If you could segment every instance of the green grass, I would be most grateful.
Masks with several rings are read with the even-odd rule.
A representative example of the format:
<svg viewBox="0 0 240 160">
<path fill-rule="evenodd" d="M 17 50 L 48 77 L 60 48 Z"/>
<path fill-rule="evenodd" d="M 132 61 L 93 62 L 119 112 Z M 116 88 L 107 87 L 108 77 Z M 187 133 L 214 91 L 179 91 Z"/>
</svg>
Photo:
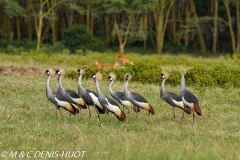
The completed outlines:
<svg viewBox="0 0 240 160">
<path fill-rule="evenodd" d="M 129 90 L 137 92 L 144 96 L 152 105 L 155 110 L 155 115 L 148 116 L 147 112 L 142 109 L 137 118 L 133 111 L 127 115 L 126 121 L 122 122 L 118 121 L 114 115 L 110 114 L 110 122 L 106 119 L 105 115 L 101 115 L 102 124 L 99 123 L 95 112 L 91 107 L 92 117 L 89 119 L 87 110 L 82 110 L 80 115 L 73 116 L 70 118 L 68 113 L 62 109 L 65 119 L 56 118 L 54 105 L 46 99 L 45 90 L 47 76 L 40 76 L 0 76 L 0 118 L 0 154 L 4 151 L 32 152 L 41 151 L 87 151 L 82 159 L 192 159 L 240 159 L 240 148 L 239 107 L 240 101 L 238 88 L 225 89 L 217 87 L 206 87 L 199 90 L 199 86 L 187 86 L 188 89 L 196 95 L 200 103 L 204 115 L 195 117 L 195 125 L 192 126 L 192 115 L 185 115 L 182 124 L 179 124 L 182 112 L 176 108 L 177 116 L 176 122 L 171 120 L 172 114 L 172 109 L 169 105 L 159 98 L 159 85 L 155 84 L 144 84 L 129 82 Z M 56 61 L 65 60 L 62 65 L 54 61 L 54 55 L 50 55 L 50 60 L 39 59 L 37 66 L 43 71 L 52 66 L 63 67 L 67 69 L 74 69 L 78 67 L 76 63 L 66 63 L 70 58 L 66 55 L 55 55 Z M 29 57 L 8 56 L 2 55 L 1 60 L 2 64 L 6 65 L 27 66 L 33 65 L 37 60 Z M 77 91 L 77 81 L 65 78 L 62 83 L 64 87 Z M 94 82 L 90 79 L 84 79 L 82 83 L 84 87 L 95 90 Z M 180 86 L 170 86 L 166 80 L 166 89 L 179 94 Z M 100 82 L 100 87 L 104 93 L 108 95 L 107 89 L 109 82 L 105 80 Z M 116 81 L 113 86 L 113 90 L 123 90 L 123 82 Z M 55 91 L 57 81 L 56 77 L 51 77 L 51 88 Z M 213 59 L 213 62 L 220 63 L 226 63 L 222 59 Z M 117 55 L 113 54 L 107 58 L 112 61 Z M 198 58 L 189 57 L 190 61 L 197 62 Z M 202 63 L 207 64 L 209 60 L 202 59 Z M 87 55 L 86 59 L 95 59 Z M 89 61 L 83 65 L 91 65 Z M 152 56 L 142 56 L 147 59 Z M 64 157 L 58 157 L 55 159 L 64 159 Z M 171 56 L 163 56 L 163 58 L 167 58 Z M 177 67 L 178 61 L 174 67 Z M 29 159 L 25 155 L 25 159 Z"/>
</svg>

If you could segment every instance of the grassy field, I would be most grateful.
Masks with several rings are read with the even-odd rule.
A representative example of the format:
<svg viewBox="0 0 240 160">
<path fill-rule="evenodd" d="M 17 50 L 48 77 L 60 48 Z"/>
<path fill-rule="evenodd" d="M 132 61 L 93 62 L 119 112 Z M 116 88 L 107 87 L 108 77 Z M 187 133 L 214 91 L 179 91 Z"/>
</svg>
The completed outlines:
<svg viewBox="0 0 240 160">
<path fill-rule="evenodd" d="M 50 159 L 61 159 L 70 158 L 73 152 L 78 159 L 161 159 L 240 159 L 240 148 L 239 107 L 240 101 L 238 88 L 231 88 L 226 90 L 218 87 L 208 87 L 202 88 L 199 92 L 199 87 L 192 85 L 186 87 L 197 96 L 203 113 L 202 117 L 196 116 L 195 125 L 192 125 L 192 116 L 186 114 L 181 124 L 179 124 L 182 113 L 183 112 L 177 109 L 177 117 L 175 121 L 171 120 L 173 108 L 159 98 L 159 84 L 147 84 L 133 83 L 129 82 L 129 90 L 137 92 L 144 96 L 152 105 L 155 110 L 155 116 L 150 115 L 142 109 L 137 118 L 135 113 L 131 110 L 131 113 L 127 114 L 127 119 L 123 122 L 118 121 L 114 115 L 110 114 L 110 123 L 105 119 L 105 115 L 101 115 L 102 124 L 100 124 L 93 108 L 91 108 L 92 114 L 89 118 L 87 110 L 82 110 L 80 115 L 70 117 L 66 111 L 62 110 L 64 114 L 64 119 L 56 118 L 55 112 L 55 108 L 51 102 L 47 100 L 45 93 L 45 87 L 47 78 L 43 72 L 50 67 L 61 67 L 67 69 L 74 69 L 86 65 L 90 65 L 101 56 L 97 54 L 91 56 L 81 57 L 73 56 L 77 60 L 73 60 L 66 55 L 44 55 L 38 56 L 13 56 L 1 55 L 0 63 L 6 66 L 13 65 L 18 67 L 37 66 L 42 71 L 42 75 L 36 76 L 31 75 L 23 76 L 10 75 L 0 76 L 0 128 L 0 156 L 4 157 L 3 153 L 8 155 L 3 159 L 11 159 L 12 153 L 17 151 L 16 158 L 27 159 L 27 153 L 31 158 L 48 159 L 44 151 L 59 153 L 58 156 L 52 155 Z M 189 60 L 185 63 L 202 63 L 207 65 L 211 63 L 230 63 L 225 59 L 220 58 L 212 59 L 197 58 L 184 56 Z M 162 59 L 162 67 L 171 67 L 171 64 L 164 63 L 164 59 L 170 58 L 170 56 L 157 57 L 156 55 L 138 57 L 134 60 L 141 60 Z M 65 78 L 62 83 L 64 87 L 77 91 L 77 81 Z M 94 82 L 90 79 L 84 79 L 82 83 L 84 87 L 95 90 Z M 100 87 L 104 93 L 108 95 L 108 82 L 104 80 L 100 82 Z M 176 93 L 180 93 L 180 86 L 171 86 L 166 82 L 166 89 Z M 116 81 L 113 86 L 114 90 L 123 91 L 123 82 Z M 172 66 L 175 67 L 184 63 L 182 56 L 174 57 L 178 61 Z M 57 81 L 56 77 L 51 77 L 51 88 L 55 91 Z M 106 60 L 114 61 L 116 54 L 106 56 Z M 78 155 L 84 153 L 81 151 L 86 151 L 82 158 Z M 134 54 L 130 54 L 129 57 L 134 57 Z M 230 65 L 235 65 L 233 61 Z M 73 155 L 72 159 L 76 159 Z"/>
</svg>

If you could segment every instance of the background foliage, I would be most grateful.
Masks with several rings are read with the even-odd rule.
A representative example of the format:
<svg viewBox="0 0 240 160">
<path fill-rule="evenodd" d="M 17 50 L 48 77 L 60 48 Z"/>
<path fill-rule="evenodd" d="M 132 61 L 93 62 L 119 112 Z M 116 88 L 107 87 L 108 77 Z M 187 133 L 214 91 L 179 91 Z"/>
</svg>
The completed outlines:
<svg viewBox="0 0 240 160">
<path fill-rule="evenodd" d="M 2 44 L 0 50 L 9 54 L 19 54 L 26 51 L 34 50 L 46 52 L 46 46 L 54 46 L 49 48 L 49 52 L 54 51 L 59 53 L 61 50 L 57 44 L 61 43 L 66 45 L 70 53 L 78 49 L 82 50 L 103 51 L 103 43 L 107 49 L 116 48 L 121 52 L 125 52 L 125 48 L 128 49 L 136 48 L 153 53 L 171 52 L 176 53 L 187 52 L 191 54 L 196 54 L 204 56 L 222 53 L 239 53 L 240 25 L 240 4 L 239 0 L 184 0 L 180 1 L 174 0 L 152 0 L 148 1 L 136 0 L 131 1 L 125 0 L 107 0 L 93 0 L 89 1 L 81 0 L 71 0 L 67 1 L 63 0 L 44 0 L 40 1 L 30 0 L 25 1 L 15 0 L 0 0 L 0 42 L 8 42 L 7 46 Z M 85 26 L 87 32 L 81 32 L 73 31 L 72 26 Z M 75 37 L 81 37 L 80 42 L 76 41 Z M 68 32 L 72 33 L 65 37 Z M 91 43 L 84 43 L 91 41 Z"/>
<path fill-rule="evenodd" d="M 87 31 L 85 26 L 77 26 L 75 25 L 68 29 L 69 30 L 64 31 L 63 36 L 62 44 L 66 46 L 70 51 L 74 53 L 77 49 L 86 50 L 99 51 L 99 52 L 103 51 L 104 45 L 102 41 L 98 38 L 95 37 Z"/>
<path fill-rule="evenodd" d="M 218 66 L 218 65 L 210 67 L 204 66 L 200 66 L 196 65 L 188 69 L 185 76 L 187 84 L 201 86 L 201 87 L 210 86 L 217 86 L 225 88 L 234 87 L 240 87 L 240 82 L 236 80 L 240 74 L 240 69 L 237 67 Z M 152 84 L 153 83 L 158 84 L 160 80 L 160 75 L 162 71 L 163 71 L 161 67 L 157 65 L 152 65 L 136 64 L 133 66 L 128 66 L 124 68 L 109 69 L 107 70 L 103 69 L 101 70 L 90 67 L 83 68 L 87 73 L 83 76 L 89 77 L 93 74 L 99 71 L 102 72 L 104 77 L 107 77 L 110 72 L 114 72 L 120 81 L 124 81 L 124 74 L 129 73 L 132 77 L 131 81 L 133 81 L 145 84 L 148 83 Z M 171 70 L 169 74 L 169 78 L 167 79 L 167 83 L 174 85 L 179 85 L 180 83 L 181 76 L 180 72 L 180 68 Z M 77 79 L 76 71 L 70 70 L 67 73 L 66 77 L 73 79 Z"/>
</svg>

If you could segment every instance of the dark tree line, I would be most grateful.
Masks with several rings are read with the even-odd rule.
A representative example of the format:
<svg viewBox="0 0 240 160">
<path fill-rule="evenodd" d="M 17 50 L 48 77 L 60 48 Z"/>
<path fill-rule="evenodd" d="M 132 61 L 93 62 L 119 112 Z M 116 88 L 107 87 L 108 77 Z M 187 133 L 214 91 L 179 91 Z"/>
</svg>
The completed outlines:
<svg viewBox="0 0 240 160">
<path fill-rule="evenodd" d="M 139 47 L 147 48 L 151 46 L 155 49 L 158 54 L 162 53 L 164 44 L 169 44 L 174 47 L 181 46 L 187 48 L 191 46 L 201 51 L 203 55 L 207 50 L 213 53 L 218 52 L 230 52 L 238 54 L 240 49 L 240 0 L 23 0 L 0 0 L 0 39 L 5 39 L 9 41 L 21 41 L 24 39 L 31 41 L 36 41 L 36 49 L 38 52 L 42 43 L 50 43 L 53 45 L 62 40 L 63 31 L 74 25 L 86 25 L 88 32 L 96 36 L 100 36 L 106 47 L 114 41 L 118 42 L 120 52 L 124 54 L 124 49 L 127 44 L 132 44 L 137 43 Z"/>
</svg>

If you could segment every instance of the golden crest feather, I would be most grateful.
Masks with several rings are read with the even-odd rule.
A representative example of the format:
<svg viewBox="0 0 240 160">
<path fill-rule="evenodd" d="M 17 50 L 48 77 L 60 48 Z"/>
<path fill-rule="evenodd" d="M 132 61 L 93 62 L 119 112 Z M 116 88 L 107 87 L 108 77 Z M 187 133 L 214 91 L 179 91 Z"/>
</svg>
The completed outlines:
<svg viewBox="0 0 240 160">
<path fill-rule="evenodd" d="M 97 79 L 100 80 L 102 80 L 102 73 L 98 72 L 95 74 Z"/>
<path fill-rule="evenodd" d="M 83 76 L 85 74 L 85 70 L 81 69 L 80 69 Z"/>
<path fill-rule="evenodd" d="M 49 70 L 51 76 L 54 76 L 56 71 L 54 70 L 56 69 L 51 68 L 47 69 Z"/>
<path fill-rule="evenodd" d="M 186 72 L 186 68 L 185 67 L 181 67 L 180 70 L 180 72 L 185 74 Z"/>
<path fill-rule="evenodd" d="M 113 78 L 113 80 L 116 80 L 116 75 L 112 72 L 108 74 L 110 75 L 109 76 Z"/>
<path fill-rule="evenodd" d="M 59 70 L 62 76 L 65 76 L 66 74 L 66 70 L 65 69 L 61 69 Z"/>
</svg>

